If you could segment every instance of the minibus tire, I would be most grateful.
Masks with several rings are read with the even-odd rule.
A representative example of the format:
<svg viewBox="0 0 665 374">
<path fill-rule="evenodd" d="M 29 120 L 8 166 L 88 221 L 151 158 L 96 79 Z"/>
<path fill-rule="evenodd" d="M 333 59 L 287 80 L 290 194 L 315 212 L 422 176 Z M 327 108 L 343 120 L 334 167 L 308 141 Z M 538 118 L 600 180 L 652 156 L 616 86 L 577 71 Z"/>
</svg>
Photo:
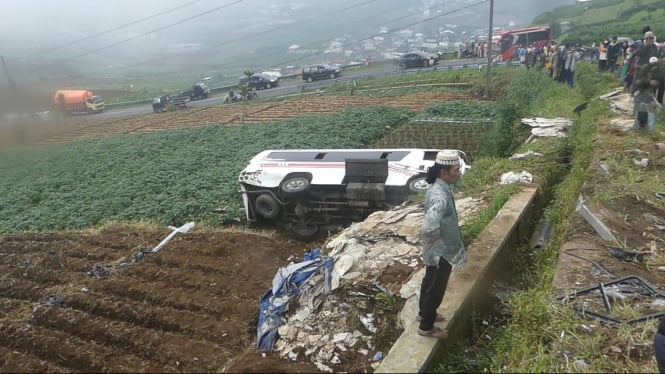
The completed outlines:
<svg viewBox="0 0 665 374">
<path fill-rule="evenodd" d="M 271 195 L 266 193 L 258 196 L 255 201 L 255 211 L 261 216 L 267 219 L 274 219 L 279 215 L 281 207 L 278 201 Z"/>
</svg>

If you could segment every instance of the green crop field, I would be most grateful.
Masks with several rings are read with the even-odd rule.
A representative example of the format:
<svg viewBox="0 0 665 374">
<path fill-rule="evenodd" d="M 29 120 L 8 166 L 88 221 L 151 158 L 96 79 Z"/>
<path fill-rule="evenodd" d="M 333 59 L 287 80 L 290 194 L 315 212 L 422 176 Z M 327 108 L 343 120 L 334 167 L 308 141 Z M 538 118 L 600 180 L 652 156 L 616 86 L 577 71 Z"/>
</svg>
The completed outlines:
<svg viewBox="0 0 665 374">
<path fill-rule="evenodd" d="M 93 227 L 110 220 L 131 222 L 146 221 L 176 225 L 190 220 L 216 224 L 228 219 L 244 217 L 237 179 L 240 172 L 253 155 L 266 149 L 324 148 L 360 148 L 371 144 L 383 136 L 387 128 L 394 128 L 407 122 L 414 114 L 409 110 L 387 107 L 351 108 L 331 116 L 308 116 L 275 123 L 232 127 L 218 126 L 107 138 L 99 140 L 74 142 L 57 146 L 16 149 L 0 153 L 0 189 L 5 192 L 0 196 L 0 233 Z"/>
</svg>

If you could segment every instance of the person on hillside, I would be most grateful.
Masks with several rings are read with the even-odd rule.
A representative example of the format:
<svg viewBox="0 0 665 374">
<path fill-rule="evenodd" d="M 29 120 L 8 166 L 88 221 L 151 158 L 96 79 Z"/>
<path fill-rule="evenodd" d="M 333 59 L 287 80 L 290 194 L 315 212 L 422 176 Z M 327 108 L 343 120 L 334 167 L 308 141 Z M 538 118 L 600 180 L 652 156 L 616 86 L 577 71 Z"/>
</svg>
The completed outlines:
<svg viewBox="0 0 665 374">
<path fill-rule="evenodd" d="M 659 373 L 665 373 L 665 317 L 661 317 L 660 321 L 654 340 L 654 347 L 657 364 Z"/>
<path fill-rule="evenodd" d="M 618 66 L 617 63 L 620 55 L 622 55 L 623 51 L 620 44 L 618 42 L 618 36 L 613 36 L 611 41 L 608 45 L 607 50 L 607 67 L 611 74 L 615 74 L 616 70 Z"/>
<path fill-rule="evenodd" d="M 580 55 L 576 48 L 577 46 L 573 45 L 570 49 L 566 54 L 565 68 L 567 72 L 567 78 L 566 82 L 572 89 L 575 85 L 575 73 L 578 63 L 580 59 Z"/>
<path fill-rule="evenodd" d="M 559 68 L 557 63 L 558 61 L 558 49 L 556 46 L 552 46 L 548 55 L 548 75 L 553 78 L 556 79 L 558 76 L 558 68 Z"/>
<path fill-rule="evenodd" d="M 566 54 L 570 48 L 570 46 L 567 42 L 565 45 L 562 45 L 558 54 L 558 60 L 557 64 L 559 67 L 559 71 L 558 82 L 563 83 L 565 83 L 567 78 L 567 73 L 568 73 L 565 67 L 565 60 Z"/>
<path fill-rule="evenodd" d="M 623 92 L 629 92 L 632 83 L 634 70 L 634 56 L 636 52 L 637 47 L 633 44 L 628 48 L 625 60 L 624 60 L 621 73 L 620 81 L 623 85 L 624 89 Z"/>
<path fill-rule="evenodd" d="M 546 66 L 547 63 L 546 52 L 539 48 L 535 49 L 536 53 L 535 62 L 535 66 L 536 68 L 539 72 L 543 70 Z"/>
<path fill-rule="evenodd" d="M 426 180 L 429 185 L 425 197 L 424 205 L 425 215 L 419 237 L 420 241 L 423 245 L 423 251 L 422 258 L 426 268 L 420 291 L 418 319 L 419 323 L 418 334 L 422 336 L 440 339 L 447 338 L 447 331 L 438 327 L 434 326 L 435 322 L 444 322 L 445 317 L 437 313 L 437 309 L 442 303 L 453 267 L 463 267 L 467 261 L 467 254 L 462 240 L 452 187 L 459 179 L 462 173 L 459 153 L 454 150 L 444 150 L 437 153 L 435 163 L 428 171 Z"/>
<path fill-rule="evenodd" d="M 647 65 L 652 57 L 658 57 L 658 49 L 655 44 L 655 34 L 651 31 L 647 31 L 644 35 L 644 42 L 643 46 L 638 49 L 635 56 L 634 75 L 633 83 L 631 87 L 631 95 L 633 95 L 637 89 L 635 84 L 638 80 L 642 79 L 641 69 Z"/>
<path fill-rule="evenodd" d="M 607 70 L 608 55 L 607 55 L 609 43 L 609 40 L 606 38 L 600 43 L 598 48 L 599 52 L 598 63 L 598 70 L 603 71 Z"/>
<path fill-rule="evenodd" d="M 643 65 L 641 73 L 641 79 L 648 83 L 658 103 L 663 104 L 664 91 L 665 87 L 665 62 L 657 57 L 651 57 L 648 64 Z"/>
</svg>

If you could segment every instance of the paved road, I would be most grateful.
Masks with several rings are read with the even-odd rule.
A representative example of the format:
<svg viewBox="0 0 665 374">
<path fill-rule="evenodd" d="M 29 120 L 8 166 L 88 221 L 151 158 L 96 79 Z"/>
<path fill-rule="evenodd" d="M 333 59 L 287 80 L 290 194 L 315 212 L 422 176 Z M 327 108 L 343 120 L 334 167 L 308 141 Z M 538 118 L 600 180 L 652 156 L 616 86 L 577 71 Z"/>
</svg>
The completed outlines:
<svg viewBox="0 0 665 374">
<path fill-rule="evenodd" d="M 371 70 L 371 73 L 363 72 L 362 69 L 358 70 L 349 69 L 344 72 L 342 77 L 334 80 L 324 80 L 311 83 L 307 83 L 300 80 L 280 82 L 279 86 L 270 89 L 257 91 L 259 98 L 264 98 L 278 96 L 282 96 L 302 92 L 303 88 L 312 89 L 321 88 L 336 83 L 344 83 L 354 80 L 361 80 L 366 79 L 371 76 L 385 76 L 415 73 L 420 71 L 441 70 L 445 70 L 453 68 L 477 68 L 477 64 L 485 64 L 486 60 L 476 59 L 456 59 L 440 61 L 437 65 L 432 68 L 408 69 L 402 72 L 393 65 L 389 64 L 384 64 L 377 68 Z M 154 113 L 150 103 L 129 106 L 108 107 L 103 113 L 95 114 L 95 118 L 109 118 L 148 114 L 161 115 L 158 113 Z M 226 92 L 218 90 L 215 94 L 207 99 L 192 101 L 187 104 L 188 107 L 202 107 L 222 104 Z"/>
</svg>

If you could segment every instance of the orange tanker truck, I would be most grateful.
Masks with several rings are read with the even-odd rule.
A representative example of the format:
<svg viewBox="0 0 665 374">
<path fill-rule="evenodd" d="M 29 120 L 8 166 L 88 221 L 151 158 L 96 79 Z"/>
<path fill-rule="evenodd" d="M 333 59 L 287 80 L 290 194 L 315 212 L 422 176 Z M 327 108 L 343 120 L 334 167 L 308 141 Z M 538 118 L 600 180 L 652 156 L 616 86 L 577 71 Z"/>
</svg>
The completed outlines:
<svg viewBox="0 0 665 374">
<path fill-rule="evenodd" d="M 56 110 L 64 114 L 85 113 L 99 113 L 104 109 L 105 105 L 102 98 L 93 94 L 90 90 L 58 90 L 54 95 L 54 103 Z"/>
</svg>

